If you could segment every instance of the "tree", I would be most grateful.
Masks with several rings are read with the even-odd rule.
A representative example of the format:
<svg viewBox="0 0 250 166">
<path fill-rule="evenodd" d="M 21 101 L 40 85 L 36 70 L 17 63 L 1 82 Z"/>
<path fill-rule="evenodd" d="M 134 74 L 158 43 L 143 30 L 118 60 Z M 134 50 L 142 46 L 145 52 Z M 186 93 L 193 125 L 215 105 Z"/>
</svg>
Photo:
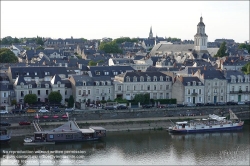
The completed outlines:
<svg viewBox="0 0 250 166">
<path fill-rule="evenodd" d="M 250 55 L 250 45 L 248 44 L 242 43 L 240 44 L 239 44 L 238 48 L 241 49 L 246 49 Z"/>
<path fill-rule="evenodd" d="M 15 37 L 13 40 L 13 43 L 20 43 L 20 40 L 19 39 Z"/>
<path fill-rule="evenodd" d="M 37 98 L 36 94 L 28 94 L 24 96 L 24 102 L 29 104 L 33 104 L 33 103 L 37 102 Z"/>
<path fill-rule="evenodd" d="M 226 46 L 226 42 L 224 41 L 221 45 L 216 55 L 214 56 L 217 57 L 221 57 L 228 56 L 227 52 L 226 54 L 226 48 L 227 50 Z"/>
<path fill-rule="evenodd" d="M 62 99 L 62 95 L 58 92 L 56 91 L 54 91 L 50 93 L 48 97 L 49 101 L 49 102 L 54 103 L 60 103 Z"/>
<path fill-rule="evenodd" d="M 35 49 L 38 50 L 44 50 L 45 48 L 41 46 L 39 46 Z"/>
<path fill-rule="evenodd" d="M 242 71 L 246 74 L 250 74 L 250 62 L 249 62 L 242 67 Z"/>
<path fill-rule="evenodd" d="M 103 50 L 107 53 L 122 53 L 122 50 L 120 49 L 119 48 L 115 41 L 111 41 L 113 42 L 101 42 L 100 46 L 99 47 L 100 50 Z"/>
<path fill-rule="evenodd" d="M 0 51 L 0 62 L 3 63 L 14 63 L 18 62 L 18 59 L 13 52 L 9 49 L 5 48 L 1 48 Z"/>
<path fill-rule="evenodd" d="M 90 60 L 88 64 L 88 66 L 96 66 L 97 64 L 97 63 L 91 60 Z"/>
<path fill-rule="evenodd" d="M 68 101 L 68 107 L 73 107 L 74 105 L 74 99 L 72 95 L 71 95 Z"/>
<path fill-rule="evenodd" d="M 43 39 L 41 37 L 37 36 L 36 40 L 36 44 L 40 45 L 44 45 Z"/>
<path fill-rule="evenodd" d="M 11 106 L 18 104 L 16 103 L 18 102 L 14 99 L 12 100 L 11 101 Z"/>
<path fill-rule="evenodd" d="M 148 104 L 150 100 L 150 97 L 148 93 L 144 94 L 136 94 L 134 98 L 134 100 L 136 103 L 140 102 L 140 104 L 146 104 L 147 103 Z"/>
</svg>

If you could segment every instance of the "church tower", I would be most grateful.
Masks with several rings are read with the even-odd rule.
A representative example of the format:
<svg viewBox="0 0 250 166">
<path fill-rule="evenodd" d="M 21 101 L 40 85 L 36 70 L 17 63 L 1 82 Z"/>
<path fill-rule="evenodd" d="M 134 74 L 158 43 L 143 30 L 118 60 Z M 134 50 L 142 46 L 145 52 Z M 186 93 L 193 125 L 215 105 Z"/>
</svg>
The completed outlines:
<svg viewBox="0 0 250 166">
<path fill-rule="evenodd" d="M 207 37 L 208 37 L 205 32 L 205 24 L 203 23 L 203 19 L 204 18 L 200 17 L 200 21 L 197 26 L 197 32 L 195 36 L 194 37 L 194 49 L 198 52 L 207 52 Z"/>
<path fill-rule="evenodd" d="M 153 39 L 152 26 L 150 28 L 149 39 Z"/>
</svg>

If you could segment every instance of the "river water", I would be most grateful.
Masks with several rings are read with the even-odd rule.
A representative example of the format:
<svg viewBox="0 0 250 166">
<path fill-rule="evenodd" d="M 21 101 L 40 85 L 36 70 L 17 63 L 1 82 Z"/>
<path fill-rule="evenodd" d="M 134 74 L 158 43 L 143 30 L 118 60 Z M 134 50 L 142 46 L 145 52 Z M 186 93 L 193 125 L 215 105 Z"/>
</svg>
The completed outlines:
<svg viewBox="0 0 250 166">
<path fill-rule="evenodd" d="M 173 135 L 164 130 L 131 131 L 115 132 L 111 132 L 107 133 L 107 137 L 103 140 L 95 142 L 69 143 L 41 146 L 23 146 L 23 137 L 18 137 L 12 138 L 11 142 L 7 145 L 1 145 L 1 166 L 10 165 L 18 165 L 22 166 L 29 165 L 249 165 L 249 150 L 250 146 L 249 139 L 249 131 L 250 127 L 249 124 L 245 124 L 243 130 L 235 132 L 222 132 L 197 134 Z"/>
</svg>

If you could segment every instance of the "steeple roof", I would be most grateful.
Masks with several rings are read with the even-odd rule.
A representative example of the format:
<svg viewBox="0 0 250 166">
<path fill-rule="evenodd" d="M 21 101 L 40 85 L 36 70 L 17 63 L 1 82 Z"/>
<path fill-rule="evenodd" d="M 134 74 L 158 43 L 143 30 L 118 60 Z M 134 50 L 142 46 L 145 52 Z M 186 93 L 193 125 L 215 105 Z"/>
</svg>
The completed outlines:
<svg viewBox="0 0 250 166">
<path fill-rule="evenodd" d="M 204 22 L 203 24 L 203 19 L 201 15 L 200 20 L 200 21 L 197 26 L 205 26 Z"/>
</svg>

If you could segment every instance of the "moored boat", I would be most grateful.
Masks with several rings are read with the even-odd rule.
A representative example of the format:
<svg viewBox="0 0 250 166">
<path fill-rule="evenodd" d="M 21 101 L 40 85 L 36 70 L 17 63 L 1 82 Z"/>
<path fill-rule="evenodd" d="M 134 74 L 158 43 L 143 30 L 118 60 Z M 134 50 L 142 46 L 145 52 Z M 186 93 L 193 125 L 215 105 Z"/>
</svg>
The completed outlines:
<svg viewBox="0 0 250 166">
<path fill-rule="evenodd" d="M 11 133 L 9 133 L 7 129 L 2 127 L 0 127 L 0 141 L 1 143 L 10 141 L 11 137 Z"/>
<path fill-rule="evenodd" d="M 233 110 L 229 110 L 230 115 L 230 119 L 228 120 L 227 121 L 226 117 L 222 117 L 212 114 L 214 115 L 209 115 L 209 117 L 205 119 L 199 119 L 191 120 L 190 122 L 184 121 L 180 122 L 176 122 L 175 125 L 172 126 L 168 128 L 168 131 L 171 133 L 190 133 L 207 132 L 222 131 L 239 130 L 243 128 L 244 122 L 239 119 L 238 118 L 232 111 Z"/>
<path fill-rule="evenodd" d="M 34 126 L 36 130 L 36 132 L 34 132 L 34 137 L 26 140 L 24 140 L 24 145 L 29 145 L 36 144 L 34 145 L 47 144 L 52 144 L 60 142 L 68 142 L 85 141 L 89 141 L 98 140 L 104 137 L 106 137 L 106 131 L 107 130 L 102 127 L 90 127 L 87 129 L 83 129 L 79 128 L 79 127 L 75 121 L 69 121 L 67 122 L 61 126 L 52 130 L 47 131 L 43 131 L 39 125 L 38 123 L 34 123 Z M 29 140 L 31 139 L 32 141 Z"/>
</svg>

